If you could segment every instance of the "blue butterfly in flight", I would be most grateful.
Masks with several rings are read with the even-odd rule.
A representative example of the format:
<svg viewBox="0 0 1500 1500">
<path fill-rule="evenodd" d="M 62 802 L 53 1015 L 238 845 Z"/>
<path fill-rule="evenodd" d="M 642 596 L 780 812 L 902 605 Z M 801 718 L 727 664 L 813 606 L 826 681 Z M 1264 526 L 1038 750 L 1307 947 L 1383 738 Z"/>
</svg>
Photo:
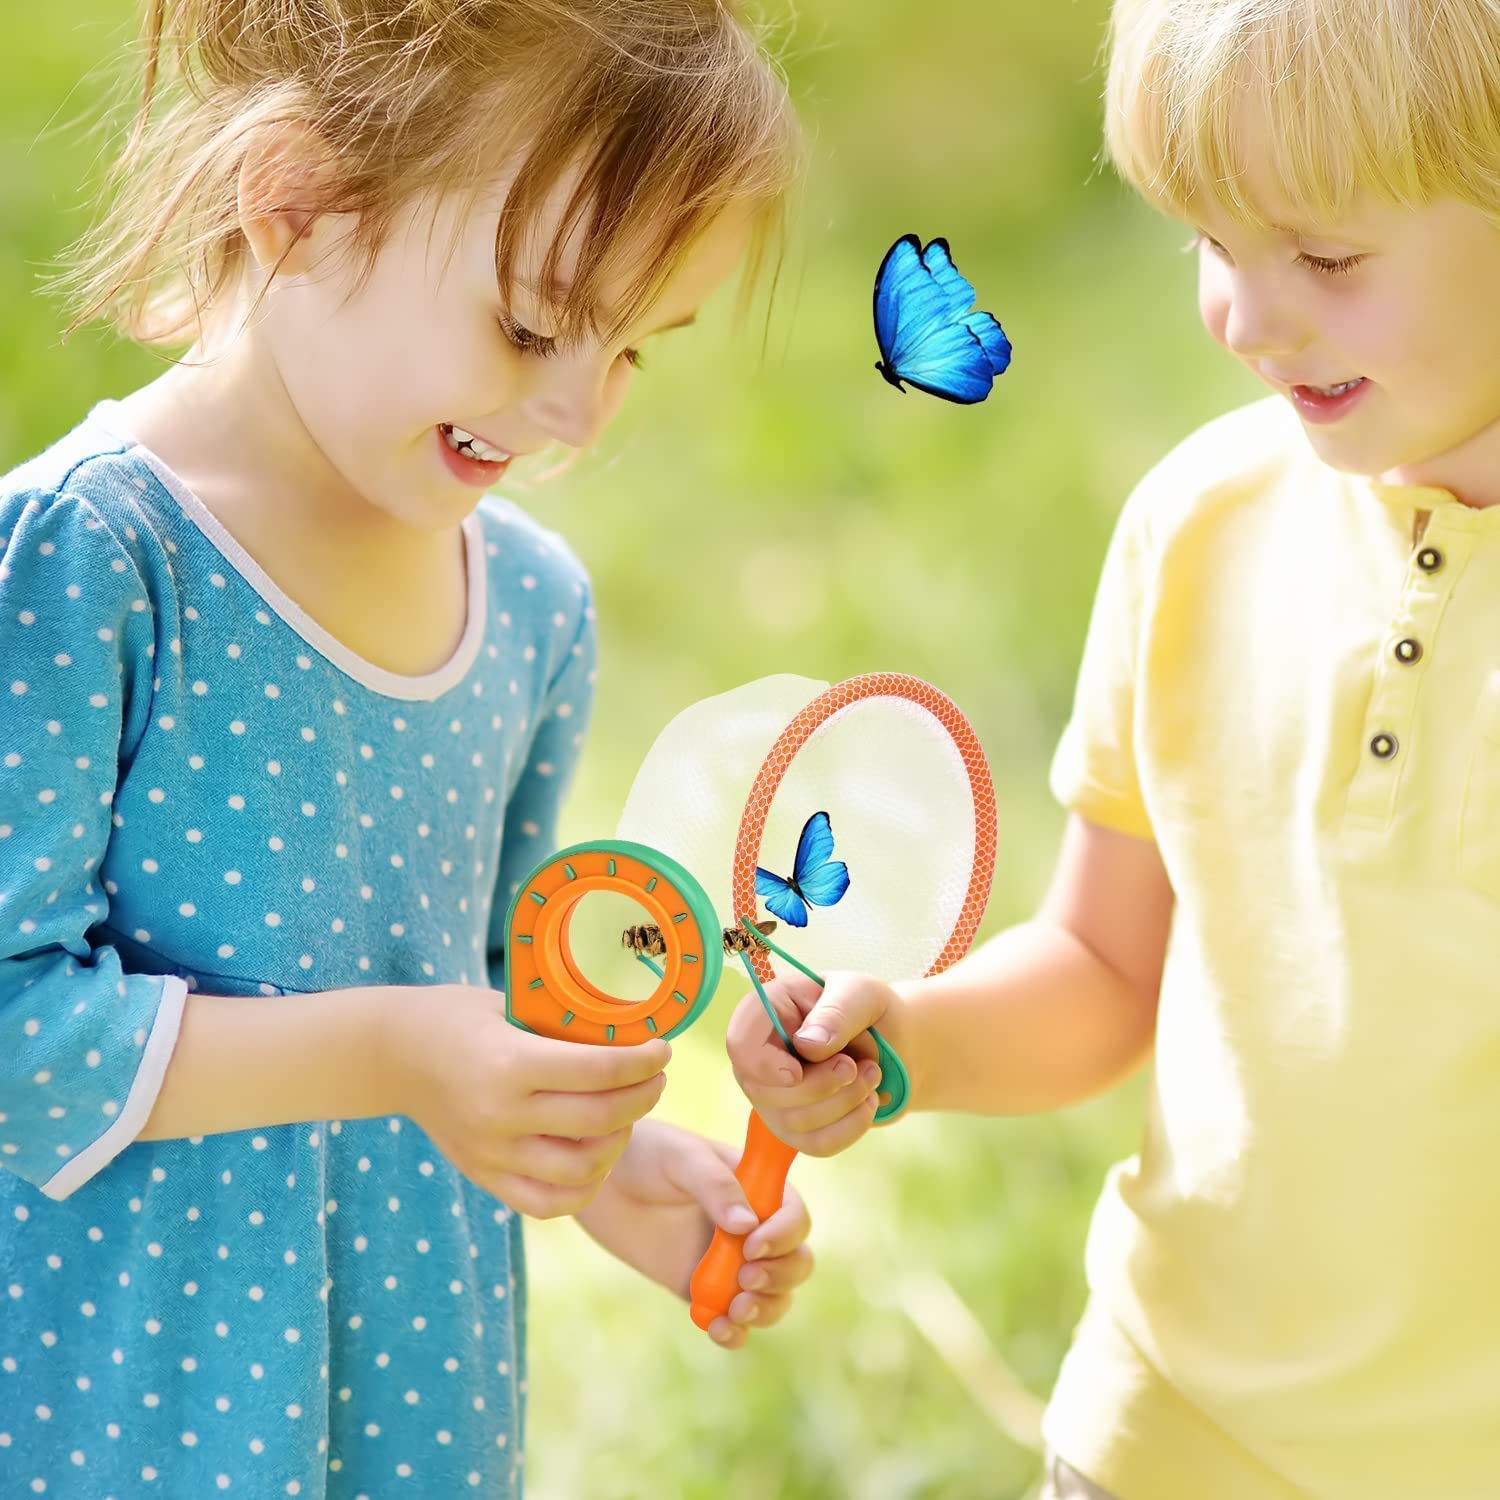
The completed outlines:
<svg viewBox="0 0 1500 1500">
<path fill-rule="evenodd" d="M 792 875 L 788 880 L 757 866 L 756 889 L 770 911 L 791 926 L 804 928 L 808 922 L 808 905 L 831 906 L 837 903 L 847 891 L 850 880 L 846 864 L 831 859 L 834 843 L 829 815 L 821 810 L 808 819 L 799 838 Z"/>
<path fill-rule="evenodd" d="M 976 297 L 972 285 L 955 269 L 946 239 L 933 238 L 924 250 L 916 234 L 899 237 L 884 257 L 876 278 L 874 292 L 875 331 L 882 358 L 874 365 L 886 381 L 905 394 L 903 382 L 954 403 L 975 404 L 989 396 L 993 379 L 1008 368 L 1012 347 L 998 321 L 988 312 L 971 311 Z"/>
</svg>

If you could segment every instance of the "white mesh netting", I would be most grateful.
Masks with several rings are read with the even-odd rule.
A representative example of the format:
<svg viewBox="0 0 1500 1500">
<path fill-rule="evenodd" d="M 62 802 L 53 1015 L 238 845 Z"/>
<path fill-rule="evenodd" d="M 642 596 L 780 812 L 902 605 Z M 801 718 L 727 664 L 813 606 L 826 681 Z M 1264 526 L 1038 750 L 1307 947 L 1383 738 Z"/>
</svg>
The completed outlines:
<svg viewBox="0 0 1500 1500">
<path fill-rule="evenodd" d="M 834 906 L 811 906 L 805 929 L 780 923 L 773 938 L 818 972 L 856 967 L 893 979 L 927 973 L 953 932 L 965 902 L 975 862 L 976 807 L 964 760 L 948 731 L 928 709 L 901 698 L 882 696 L 851 702 L 815 730 L 792 758 L 770 807 L 756 862 L 783 878 L 792 875 L 799 836 L 810 814 L 828 812 L 835 841 L 833 856 L 849 866 L 850 888 Z M 694 704 L 671 721 L 649 751 L 626 800 L 617 835 L 657 847 L 682 863 L 703 885 L 724 925 L 732 925 L 731 876 L 737 835 L 748 795 L 765 758 L 787 725 L 829 685 L 793 675 L 776 675 Z M 769 916 L 762 900 L 756 916 Z"/>
</svg>

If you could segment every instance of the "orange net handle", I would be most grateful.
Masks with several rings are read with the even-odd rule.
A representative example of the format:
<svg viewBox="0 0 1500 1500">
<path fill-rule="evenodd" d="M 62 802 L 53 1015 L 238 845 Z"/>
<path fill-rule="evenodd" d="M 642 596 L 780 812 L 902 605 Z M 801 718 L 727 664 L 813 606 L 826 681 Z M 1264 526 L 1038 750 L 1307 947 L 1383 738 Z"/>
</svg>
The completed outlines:
<svg viewBox="0 0 1500 1500">
<path fill-rule="evenodd" d="M 966 953 L 986 909 L 996 856 L 997 818 L 993 786 L 987 763 L 974 731 L 955 703 L 939 690 L 915 676 L 893 673 L 873 673 L 852 677 L 830 687 L 801 710 L 781 734 L 764 761 L 749 794 L 739 827 L 732 874 L 732 901 L 736 921 L 756 919 L 755 875 L 765 823 L 777 790 L 797 752 L 833 716 L 856 702 L 876 698 L 897 698 L 927 710 L 945 730 L 963 759 L 973 803 L 975 826 L 973 866 L 965 898 L 950 936 L 927 973 L 936 975 Z M 749 956 L 763 982 L 770 983 L 774 975 L 767 950 L 754 944 Z"/>
</svg>

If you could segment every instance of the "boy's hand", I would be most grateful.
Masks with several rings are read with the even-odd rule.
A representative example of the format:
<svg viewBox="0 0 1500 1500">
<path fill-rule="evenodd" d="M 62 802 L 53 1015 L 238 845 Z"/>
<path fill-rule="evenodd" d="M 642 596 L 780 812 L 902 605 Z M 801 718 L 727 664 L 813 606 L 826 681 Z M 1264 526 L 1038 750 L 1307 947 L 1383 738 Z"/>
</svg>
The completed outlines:
<svg viewBox="0 0 1500 1500">
<path fill-rule="evenodd" d="M 576 1213 L 590 1202 L 626 1147 L 633 1127 L 658 1101 L 666 1083 L 662 1073 L 672 1047 L 660 1038 L 631 1047 L 592 1046 L 538 1036 L 507 1021 L 502 993 L 474 985 L 438 985 L 390 988 L 380 1049 L 395 1110 L 416 1120 L 447 1159 L 468 1178 L 521 1213 L 543 1218 Z"/>
<path fill-rule="evenodd" d="M 739 1292 L 730 1303 L 727 1317 L 716 1318 L 706 1331 L 725 1348 L 740 1348 L 753 1327 L 766 1327 L 780 1320 L 790 1308 L 792 1291 L 810 1276 L 814 1257 L 805 1243 L 811 1224 L 803 1201 L 789 1185 L 782 1207 L 759 1225 L 733 1172 L 740 1158 L 738 1149 L 656 1120 L 637 1124 L 629 1145 L 592 1204 L 578 1215 L 579 1221 L 611 1253 L 686 1300 L 691 1276 L 709 1245 L 716 1227 L 747 1236 Z"/>
<path fill-rule="evenodd" d="M 797 1150 L 815 1156 L 831 1156 L 850 1147 L 869 1127 L 880 1102 L 876 1089 L 880 1073 L 868 1027 L 882 1023 L 901 1003 L 894 990 L 882 981 L 859 973 L 829 973 L 825 991 L 799 974 L 767 985 L 767 995 L 805 1062 L 787 1052 L 753 990 L 740 1002 L 728 1026 L 727 1049 L 740 1087 L 774 1133 Z"/>
</svg>

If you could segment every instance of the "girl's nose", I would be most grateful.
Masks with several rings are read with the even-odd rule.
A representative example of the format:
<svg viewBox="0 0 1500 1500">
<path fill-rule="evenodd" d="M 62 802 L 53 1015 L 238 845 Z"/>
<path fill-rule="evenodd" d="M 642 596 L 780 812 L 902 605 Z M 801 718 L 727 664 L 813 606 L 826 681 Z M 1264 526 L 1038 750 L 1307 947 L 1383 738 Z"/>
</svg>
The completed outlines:
<svg viewBox="0 0 1500 1500">
<path fill-rule="evenodd" d="M 552 439 L 575 448 L 584 448 L 597 437 L 611 415 L 609 389 L 612 368 L 598 352 L 573 354 L 554 355 L 539 369 L 533 391 L 522 406 L 526 416 Z"/>
</svg>

